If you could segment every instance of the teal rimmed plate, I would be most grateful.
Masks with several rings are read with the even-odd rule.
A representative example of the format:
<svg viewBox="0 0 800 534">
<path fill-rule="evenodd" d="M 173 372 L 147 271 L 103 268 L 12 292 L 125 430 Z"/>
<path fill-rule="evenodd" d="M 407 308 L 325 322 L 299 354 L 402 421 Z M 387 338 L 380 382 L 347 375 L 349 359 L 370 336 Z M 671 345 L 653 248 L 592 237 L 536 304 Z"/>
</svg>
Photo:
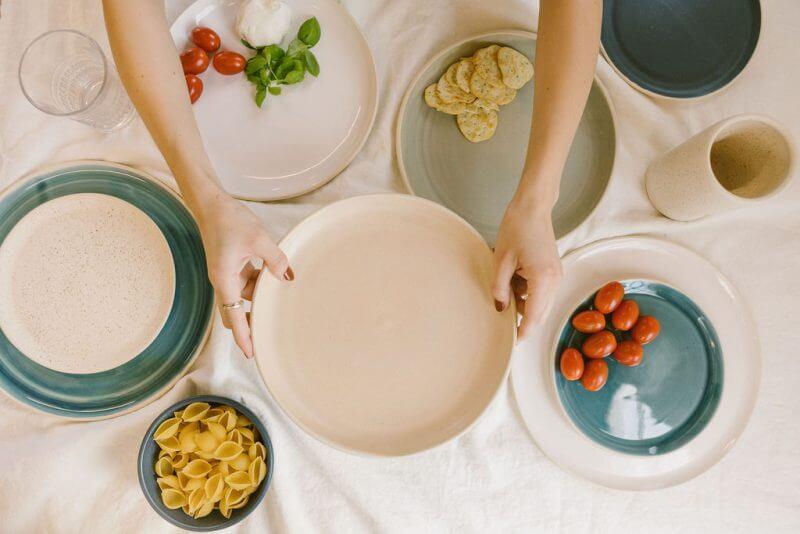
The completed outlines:
<svg viewBox="0 0 800 534">
<path fill-rule="evenodd" d="M 661 283 L 639 280 L 622 281 L 625 288 L 626 298 L 637 302 L 641 314 L 655 316 L 661 324 L 661 334 L 645 348 L 643 360 L 639 366 L 629 367 L 620 364 L 610 357 L 605 359 L 609 367 L 609 376 L 606 385 L 596 393 L 585 390 L 578 381 L 571 382 L 564 379 L 556 364 L 554 371 L 557 391 L 565 411 L 580 431 L 601 445 L 623 453 L 646 455 L 662 454 L 679 448 L 697 435 L 714 415 L 722 392 L 723 380 L 722 348 L 715 330 L 709 319 L 691 299 L 675 289 Z M 568 347 L 579 348 L 587 335 L 577 332 L 568 321 L 559 338 L 557 355 Z M 575 312 L 590 308 L 591 296 Z"/>
<path fill-rule="evenodd" d="M 24 404 L 42 411 L 64 417 L 79 419 L 103 418 L 122 414 L 154 399 L 165 392 L 188 368 L 204 343 L 210 329 L 214 302 L 213 291 L 208 281 L 204 251 L 196 223 L 178 196 L 159 182 L 138 170 L 105 162 L 76 162 L 33 174 L 14 183 L 0 197 L 0 245 L 19 220 L 33 209 L 50 200 L 71 194 L 92 193 L 109 195 L 127 202 L 144 212 L 156 225 L 168 243 L 175 269 L 175 295 L 166 322 L 153 341 L 132 360 L 110 370 L 88 374 L 77 374 L 54 371 L 35 362 L 19 351 L 0 329 L 0 385 L 10 396 Z"/>
</svg>

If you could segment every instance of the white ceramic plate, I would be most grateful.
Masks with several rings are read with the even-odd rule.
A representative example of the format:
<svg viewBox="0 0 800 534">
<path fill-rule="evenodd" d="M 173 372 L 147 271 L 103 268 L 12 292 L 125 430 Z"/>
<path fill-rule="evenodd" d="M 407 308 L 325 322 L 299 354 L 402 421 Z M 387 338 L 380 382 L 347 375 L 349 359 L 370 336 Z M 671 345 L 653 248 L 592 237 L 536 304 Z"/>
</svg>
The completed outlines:
<svg viewBox="0 0 800 534">
<path fill-rule="evenodd" d="M 345 451 L 382 456 L 396 456 L 416 453 L 448 441 L 468 429 L 485 410 L 505 378 L 515 338 L 515 310 L 495 311 L 491 291 L 493 268 L 491 251 L 476 231 L 455 214 L 427 200 L 405 195 L 371 195 L 352 198 L 329 205 L 299 224 L 280 244 L 291 260 L 296 277 L 290 284 L 266 275 L 259 278 L 252 309 L 253 340 L 259 369 L 273 397 L 298 425 L 323 442 Z"/>
<path fill-rule="evenodd" d="M 532 436 L 543 452 L 565 469 L 599 484 L 619 489 L 644 490 L 671 486 L 693 478 L 713 466 L 734 444 L 746 426 L 755 403 L 760 380 L 760 348 L 755 327 L 748 309 L 737 292 L 718 270 L 697 254 L 670 242 L 644 237 L 627 237 L 601 241 L 574 251 L 563 259 L 565 275 L 554 301 L 553 311 L 531 337 L 515 350 L 512 373 L 513 388 L 524 420 Z M 713 416 L 702 431 L 690 441 L 674 451 L 652 456 L 640 456 L 622 453 L 601 446 L 584 435 L 569 419 L 557 395 L 554 377 L 557 339 L 564 324 L 579 303 L 608 281 L 630 279 L 654 280 L 671 286 L 689 297 L 707 315 L 720 339 L 724 366 L 724 383 L 719 403 Z"/>
<path fill-rule="evenodd" d="M 294 37 L 300 24 L 309 17 L 316 16 L 322 28 L 322 38 L 313 50 L 321 66 L 320 77 L 307 76 L 301 84 L 285 87 L 281 96 L 268 95 L 261 110 L 253 102 L 254 88 L 242 75 L 224 76 L 216 72 L 211 65 L 201 76 L 205 87 L 202 96 L 194 105 L 195 115 L 209 155 L 219 177 L 227 191 L 238 198 L 254 200 L 277 200 L 301 195 L 321 186 L 341 172 L 355 157 L 365 142 L 374 121 L 378 102 L 376 69 L 367 42 L 349 13 L 335 0 L 288 0 L 293 13 L 293 22 L 283 46 Z M 192 28 L 199 25 L 213 28 L 221 37 L 222 49 L 236 51 L 249 58 L 253 53 L 243 46 L 234 28 L 239 0 L 198 0 L 178 17 L 170 30 L 179 51 L 187 49 Z"/>
</svg>

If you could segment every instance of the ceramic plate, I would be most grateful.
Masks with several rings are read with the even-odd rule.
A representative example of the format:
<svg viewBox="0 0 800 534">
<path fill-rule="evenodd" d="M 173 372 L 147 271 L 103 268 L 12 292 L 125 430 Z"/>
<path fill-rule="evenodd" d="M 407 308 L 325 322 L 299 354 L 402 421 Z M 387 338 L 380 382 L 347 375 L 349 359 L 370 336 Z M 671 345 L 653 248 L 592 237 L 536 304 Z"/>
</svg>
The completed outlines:
<svg viewBox="0 0 800 534">
<path fill-rule="evenodd" d="M 565 277 L 557 293 L 553 311 L 531 338 L 517 348 L 512 371 L 513 388 L 523 417 L 534 440 L 545 453 L 564 468 L 599 484 L 620 489 L 639 490 L 661 488 L 683 482 L 709 469 L 733 446 L 749 420 L 757 395 L 760 378 L 760 349 L 753 320 L 737 291 L 711 264 L 691 251 L 665 241 L 641 236 L 601 241 L 575 251 L 563 258 Z M 642 365 L 626 369 L 614 362 L 609 363 L 609 381 L 601 391 L 589 394 L 578 384 L 564 382 L 557 371 L 558 355 L 574 334 L 566 326 L 577 308 L 601 286 L 611 280 L 623 280 L 644 312 L 656 315 L 662 323 L 662 334 L 646 347 Z"/>
<path fill-rule="evenodd" d="M 655 2 L 642 2 L 635 0 L 606 0 L 603 5 L 602 48 L 607 60 L 631 85 L 650 95 L 673 98 L 693 98 L 703 96 L 719 90 L 732 82 L 746 66 L 755 50 L 761 30 L 761 9 L 759 0 L 670 0 Z"/>
<path fill-rule="evenodd" d="M 453 213 L 429 201 L 406 195 L 371 195 L 342 200 L 319 211 L 298 225 L 280 244 L 291 260 L 296 277 L 290 284 L 262 275 L 256 289 L 252 314 L 253 339 L 258 366 L 272 395 L 297 424 L 320 440 L 344 451 L 381 456 L 398 456 L 422 451 L 454 438 L 471 426 L 491 401 L 505 377 L 515 337 L 515 310 L 496 313 L 491 294 L 493 271 L 491 251 L 476 231 Z"/>
<path fill-rule="evenodd" d="M 268 96 L 261 110 L 254 103 L 254 87 L 241 75 L 223 76 L 210 67 L 201 75 L 204 85 L 202 97 L 194 105 L 195 115 L 209 155 L 220 179 L 228 191 L 236 197 L 253 200 L 273 200 L 294 197 L 320 187 L 342 171 L 356 156 L 369 134 L 377 109 L 377 75 L 371 52 L 356 23 L 341 4 L 333 0 L 290 0 L 293 22 L 283 46 L 296 36 L 299 25 L 309 17 L 316 16 L 320 23 L 323 36 L 313 50 L 321 67 L 319 78 L 308 76 L 302 84 L 284 87 L 282 96 Z M 191 30 L 198 25 L 209 26 L 220 35 L 223 49 L 235 51 L 249 58 L 253 54 L 241 44 L 234 26 L 240 0 L 198 0 L 178 17 L 171 29 L 178 50 L 187 49 Z"/>
<path fill-rule="evenodd" d="M 10 268 L 0 276 L 4 302 L 15 302 L 13 313 L 0 312 L 0 384 L 12 397 L 31 407 L 60 416 L 81 419 L 120 415 L 162 394 L 188 369 L 210 330 L 214 295 L 207 278 L 203 248 L 195 222 L 177 195 L 154 179 L 134 169 L 103 162 L 78 162 L 43 171 L 19 180 L 0 195 L 0 263 Z M 31 262 L 30 251 L 58 261 L 63 273 L 54 272 L 45 262 Z M 62 336 L 64 353 L 53 352 L 53 333 Z M 70 316 L 58 320 L 69 324 L 71 332 L 62 332 L 64 325 L 52 319 L 59 309 Z M 26 311 L 20 298 L 27 296 L 41 305 Z M 112 344 L 106 352 L 93 344 Z M 22 326 L 11 323 L 24 318 Z M 27 285 L 36 286 L 26 294 Z M 24 350 L 34 348 L 30 357 Z M 87 272 L 95 281 L 86 280 Z M 105 353 L 109 359 L 98 360 Z"/>
<path fill-rule="evenodd" d="M 537 39 L 533 33 L 509 30 L 484 34 L 464 40 L 439 53 L 423 67 L 406 94 L 400 109 L 396 146 L 401 173 L 409 190 L 418 195 L 446 206 L 464 218 L 478 230 L 490 244 L 494 243 L 499 225 L 507 205 L 516 190 L 523 166 L 529 138 L 533 96 L 533 82 L 528 83 L 520 90 L 512 103 L 501 108 L 496 133 L 490 140 L 475 144 L 466 140 L 459 131 L 454 117 L 432 110 L 423 101 L 423 89 L 439 78 L 443 71 L 458 58 L 472 55 L 477 49 L 492 43 L 507 45 L 520 51 L 533 61 Z M 559 199 L 553 211 L 553 223 L 557 237 L 562 237 L 576 228 L 591 215 L 605 192 L 612 173 L 616 147 L 615 128 L 611 104 L 599 80 L 595 80 L 561 179 Z"/>
</svg>

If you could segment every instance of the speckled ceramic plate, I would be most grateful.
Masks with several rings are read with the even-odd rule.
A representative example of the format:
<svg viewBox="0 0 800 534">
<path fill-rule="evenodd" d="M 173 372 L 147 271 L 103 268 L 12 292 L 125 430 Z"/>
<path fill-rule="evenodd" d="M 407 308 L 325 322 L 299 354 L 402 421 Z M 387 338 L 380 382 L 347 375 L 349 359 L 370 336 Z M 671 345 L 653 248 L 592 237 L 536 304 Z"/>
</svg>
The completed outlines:
<svg viewBox="0 0 800 534">
<path fill-rule="evenodd" d="M 213 306 L 213 291 L 207 279 L 204 252 L 196 224 L 178 196 L 158 181 L 137 170 L 104 162 L 75 162 L 35 173 L 17 181 L 0 195 L 0 248 L 15 235 L 14 228 L 48 203 L 78 200 L 64 204 L 69 210 L 84 208 L 89 217 L 95 211 L 102 220 L 90 221 L 99 233 L 105 232 L 102 225 L 120 216 L 120 235 L 110 234 L 97 247 L 71 246 L 64 251 L 63 268 L 75 270 L 75 278 L 80 278 L 82 268 L 92 271 L 99 262 L 119 279 L 97 280 L 97 284 L 110 284 L 121 293 L 131 290 L 152 294 L 152 308 L 159 309 L 166 303 L 166 317 L 154 316 L 155 334 L 148 334 L 144 348 L 132 357 L 125 356 L 110 369 L 102 362 L 80 362 L 74 368 L 64 355 L 49 355 L 60 364 L 47 367 L 47 360 L 29 358 L 0 328 L 0 386 L 15 399 L 31 407 L 60 416 L 78 419 L 109 417 L 129 411 L 157 397 L 165 391 L 188 369 L 205 340 L 211 325 Z M 140 278 L 151 266 L 142 264 L 140 269 L 117 269 L 115 262 L 146 262 L 159 257 L 146 250 L 126 250 L 141 237 L 133 236 L 121 246 L 119 240 L 126 228 L 146 230 L 151 223 L 160 235 L 154 240 L 140 243 L 157 249 L 162 240 L 168 247 L 167 259 L 171 265 L 150 274 L 163 274 L 169 282 L 151 293 L 152 280 L 145 280 L 145 286 L 139 287 Z M 50 288 L 44 280 L 40 286 L 53 299 L 64 299 L 64 310 L 75 308 L 74 313 L 83 313 L 80 302 L 94 302 L 90 307 L 114 307 L 96 302 L 90 287 L 66 284 Z M 127 350 L 128 339 L 140 325 L 137 315 L 130 318 L 131 331 L 122 330 L 104 342 L 113 342 L 114 337 Z M 110 308 L 107 314 L 116 324 L 104 325 L 102 316 L 94 317 L 91 329 L 117 328 L 121 318 Z M 80 338 L 64 343 L 81 353 Z M 47 331 L 48 324 L 25 324 L 26 328 Z M 46 226 L 59 219 L 47 211 L 48 217 L 40 222 Z M 99 287 L 97 292 L 114 300 L 113 293 Z M 73 260 L 68 257 L 73 252 L 86 254 Z M 136 314 L 145 305 L 125 311 Z M 84 228 L 70 223 L 68 231 Z M 64 242 L 80 237 L 63 236 Z M 9 294 L 0 296 L 6 299 L 19 297 Z M 112 346 L 108 353 L 115 353 L 118 346 Z M 148 219 L 143 227 L 139 218 Z M 84 335 L 95 335 L 88 329 Z"/>
<path fill-rule="evenodd" d="M 735 289 L 712 265 L 696 254 L 670 242 L 644 237 L 628 237 L 600 241 L 577 250 L 564 257 L 565 277 L 556 295 L 553 310 L 538 330 L 515 351 L 512 369 L 513 389 L 525 422 L 536 443 L 549 457 L 566 469 L 599 484 L 622 489 L 643 490 L 675 485 L 703 473 L 727 453 L 744 430 L 755 403 L 760 380 L 760 349 L 750 312 Z M 662 322 L 662 332 L 654 342 L 646 346 L 642 365 L 631 369 L 609 362 L 609 382 L 599 392 L 589 393 L 576 383 L 565 384 L 557 370 L 558 356 L 567 342 L 577 343 L 567 322 L 586 299 L 609 280 L 623 280 L 644 313 L 652 313 Z"/>
<path fill-rule="evenodd" d="M 744 69 L 755 51 L 761 31 L 762 12 L 759 0 L 661 0 L 657 2 L 634 0 L 606 0 L 603 4 L 602 50 L 612 67 L 635 88 L 651 96 L 680 99 L 701 97 L 722 89 L 732 82 Z"/>
<path fill-rule="evenodd" d="M 491 294 L 493 267 L 491 251 L 475 230 L 449 210 L 426 200 L 403 194 L 358 196 L 329 205 L 301 222 L 280 244 L 291 260 L 296 277 L 290 284 L 261 275 L 256 288 L 251 319 L 256 361 L 271 394 L 298 425 L 323 442 L 349 452 L 379 456 L 409 455 L 441 444 L 465 432 L 485 410 L 505 378 L 515 337 L 515 310 L 496 312 Z"/>
<path fill-rule="evenodd" d="M 313 49 L 321 68 L 318 78 L 307 75 L 303 83 L 284 87 L 281 96 L 268 95 L 261 109 L 253 103 L 255 88 L 241 75 L 225 76 L 217 73 L 211 65 L 201 76 L 204 86 L 203 95 L 194 105 L 195 116 L 210 158 L 224 187 L 235 197 L 252 200 L 276 200 L 298 196 L 322 186 L 342 171 L 356 156 L 367 139 L 377 112 L 378 92 L 376 68 L 368 44 L 356 23 L 342 4 L 334 0 L 291 0 L 292 24 L 283 44 L 284 48 L 294 38 L 301 23 L 309 17 L 316 16 L 321 26 L 321 39 Z M 222 49 L 235 51 L 249 58 L 253 54 L 241 44 L 234 24 L 241 0 L 198 0 L 186 9 L 171 26 L 172 37 L 180 51 L 187 47 L 192 28 L 199 25 L 211 27 L 221 36 Z"/>
<path fill-rule="evenodd" d="M 396 149 L 401 173 L 408 188 L 413 193 L 441 204 L 456 212 L 476 228 L 492 246 L 504 212 L 517 187 L 523 166 L 530 133 L 534 84 L 530 81 L 520 90 L 512 103 L 500 109 L 497 131 L 489 141 L 473 144 L 466 140 L 459 131 L 454 117 L 430 109 L 423 100 L 423 90 L 431 83 L 438 79 L 447 67 L 461 57 L 471 56 L 477 49 L 495 43 L 515 48 L 533 61 L 535 56 L 536 36 L 530 32 L 508 30 L 482 34 L 459 42 L 442 51 L 420 70 L 419 76 L 411 83 L 400 108 L 396 139 Z M 594 212 L 607 188 L 613 170 L 616 148 L 615 127 L 611 102 L 599 80 L 595 80 L 561 179 L 559 199 L 553 211 L 553 220 L 556 237 L 562 237 L 576 228 Z"/>
</svg>

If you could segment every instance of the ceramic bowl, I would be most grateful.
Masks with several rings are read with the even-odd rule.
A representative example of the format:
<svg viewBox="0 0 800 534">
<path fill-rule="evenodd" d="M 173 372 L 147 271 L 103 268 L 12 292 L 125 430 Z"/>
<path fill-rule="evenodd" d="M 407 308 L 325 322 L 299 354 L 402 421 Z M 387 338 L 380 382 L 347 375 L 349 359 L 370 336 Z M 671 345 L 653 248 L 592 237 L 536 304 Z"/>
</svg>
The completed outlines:
<svg viewBox="0 0 800 534">
<path fill-rule="evenodd" d="M 137 460 L 138 475 L 140 486 L 148 503 L 164 519 L 171 524 L 190 531 L 208 532 L 230 527 L 238 523 L 248 516 L 261 502 L 268 491 L 274 468 L 274 452 L 269 435 L 264 425 L 255 413 L 242 404 L 230 398 L 213 395 L 201 395 L 184 399 L 174 404 L 164 411 L 155 419 L 146 432 L 141 444 Z M 198 519 L 191 518 L 180 509 L 172 510 L 166 507 L 162 501 L 153 466 L 158 457 L 159 447 L 153 439 L 154 432 L 163 421 L 172 417 L 174 412 L 182 409 L 193 402 L 206 402 L 212 404 L 224 404 L 232 407 L 252 421 L 260 435 L 267 452 L 266 462 L 268 470 L 266 478 L 251 496 L 247 504 L 241 509 L 234 510 L 228 520 L 217 511 Z"/>
</svg>

